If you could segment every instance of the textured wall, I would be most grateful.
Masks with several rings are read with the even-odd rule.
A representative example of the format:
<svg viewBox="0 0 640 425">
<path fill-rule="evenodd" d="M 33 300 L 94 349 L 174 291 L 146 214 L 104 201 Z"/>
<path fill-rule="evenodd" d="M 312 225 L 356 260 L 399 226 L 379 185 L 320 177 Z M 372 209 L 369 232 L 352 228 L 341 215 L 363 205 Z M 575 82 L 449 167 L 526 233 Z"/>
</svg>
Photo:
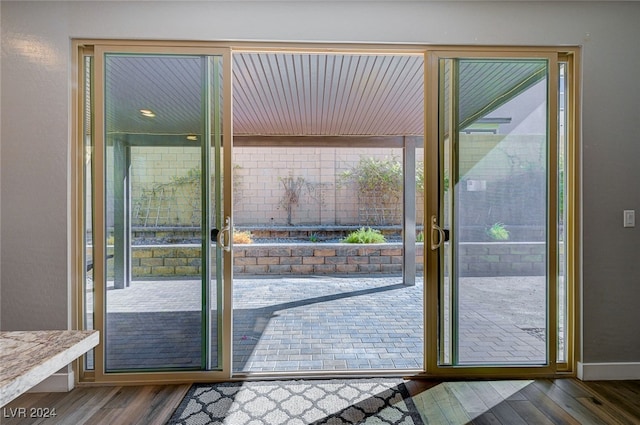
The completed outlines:
<svg viewBox="0 0 640 425">
<path fill-rule="evenodd" d="M 640 335 L 637 331 L 640 272 L 638 229 L 622 229 L 622 209 L 640 209 L 640 168 L 636 165 L 640 152 L 637 127 L 640 107 L 640 85 L 636 84 L 640 58 L 639 34 L 640 2 L 547 2 L 541 3 L 519 2 L 335 2 L 174 2 L 2 2 L 0 6 L 2 32 L 1 99 L 2 119 L 1 140 L 2 254 L 2 329 L 68 328 L 71 313 L 69 285 L 69 217 L 71 37 L 95 37 L 211 40 L 231 39 L 410 42 L 456 44 L 583 45 L 583 175 L 584 257 L 582 294 L 584 362 L 640 361 Z"/>
<path fill-rule="evenodd" d="M 359 220 L 359 207 L 366 208 L 366 203 L 359 204 L 356 185 L 348 181 L 341 181 L 341 174 L 357 166 L 361 158 L 402 161 L 402 149 L 304 148 L 235 148 L 233 153 L 234 181 L 234 224 L 239 226 L 250 225 L 287 225 L 288 213 L 285 200 L 285 184 L 290 180 L 299 183 L 297 204 L 292 205 L 291 221 L 293 225 L 306 224 L 368 224 Z M 200 191 L 198 187 L 200 167 L 200 152 L 192 148 L 174 147 L 158 147 L 146 148 L 132 147 L 131 170 L 133 226 L 187 226 L 200 224 Z M 401 223 L 401 210 L 396 202 L 392 207 L 398 212 L 395 224 Z M 108 206 L 113 209 L 112 191 L 108 189 Z M 421 223 L 422 202 L 418 201 L 418 222 Z M 109 188 L 113 183 L 112 172 L 107 174 Z M 108 164 L 112 164 L 112 154 L 108 151 Z M 191 179 L 190 175 L 195 170 L 198 180 Z M 422 149 L 417 149 L 416 156 L 423 157 Z M 399 198 L 403 195 L 398 191 Z"/>
</svg>

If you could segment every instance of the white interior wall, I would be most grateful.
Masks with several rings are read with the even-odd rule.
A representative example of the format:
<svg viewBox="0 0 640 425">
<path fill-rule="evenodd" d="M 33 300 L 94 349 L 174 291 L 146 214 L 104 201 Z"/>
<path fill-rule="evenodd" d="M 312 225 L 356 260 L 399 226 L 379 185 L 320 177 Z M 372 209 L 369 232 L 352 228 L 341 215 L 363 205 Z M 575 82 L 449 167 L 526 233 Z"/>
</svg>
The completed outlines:
<svg viewBox="0 0 640 425">
<path fill-rule="evenodd" d="M 1 166 L 1 325 L 2 330 L 68 328 L 71 314 L 69 286 L 70 184 L 70 154 L 71 38 L 92 38 L 208 40 L 333 41 L 493 45 L 583 45 L 583 197 L 584 231 L 583 294 L 584 302 L 583 360 L 589 362 L 640 362 L 640 341 L 637 302 L 640 298 L 639 230 L 622 228 L 622 209 L 640 209 L 640 192 L 634 184 L 640 183 L 638 120 L 640 89 L 636 76 L 640 63 L 640 2 L 397 2 L 268 2 L 197 2 L 106 2 L 92 1 L 48 2 L 0 2 L 2 40 L 1 85 L 2 89 Z"/>
</svg>

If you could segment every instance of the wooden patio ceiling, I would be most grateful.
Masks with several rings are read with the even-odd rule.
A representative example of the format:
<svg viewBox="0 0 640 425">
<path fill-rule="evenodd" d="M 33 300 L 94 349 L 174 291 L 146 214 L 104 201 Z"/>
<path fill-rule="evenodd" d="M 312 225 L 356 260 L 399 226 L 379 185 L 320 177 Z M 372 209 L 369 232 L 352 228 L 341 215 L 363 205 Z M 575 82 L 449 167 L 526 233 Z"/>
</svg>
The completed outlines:
<svg viewBox="0 0 640 425">
<path fill-rule="evenodd" d="M 423 135 L 423 97 L 424 77 L 422 56 L 372 56 L 300 54 L 243 54 L 234 55 L 234 134 L 243 135 L 338 136 L 366 135 L 370 136 L 391 135 Z"/>
<path fill-rule="evenodd" d="M 233 57 L 233 107 L 234 145 L 263 145 L 269 141 L 283 145 L 321 145 L 349 141 L 366 145 L 388 145 L 408 136 L 421 139 L 424 132 L 424 65 L 422 55 L 362 55 L 275 53 L 235 53 Z M 194 56 L 112 55 L 106 61 L 106 97 L 107 131 L 112 134 L 174 136 L 201 133 L 202 59 Z M 467 101 L 460 105 L 460 119 L 467 125 L 489 113 L 544 76 L 544 64 L 533 61 L 506 64 L 486 61 L 467 61 L 460 64 L 460 83 Z M 154 112 L 153 118 L 141 115 L 143 108 Z"/>
</svg>

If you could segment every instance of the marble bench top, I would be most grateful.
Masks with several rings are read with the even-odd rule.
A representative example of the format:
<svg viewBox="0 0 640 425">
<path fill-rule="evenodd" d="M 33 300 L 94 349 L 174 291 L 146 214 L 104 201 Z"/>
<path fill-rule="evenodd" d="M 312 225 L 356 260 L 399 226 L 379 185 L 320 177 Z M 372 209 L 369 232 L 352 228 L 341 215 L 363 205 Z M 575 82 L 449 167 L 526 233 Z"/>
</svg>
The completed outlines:
<svg viewBox="0 0 640 425">
<path fill-rule="evenodd" d="M 99 341 L 99 332 L 93 330 L 87 331 L 51 330 L 49 331 L 16 331 L 0 332 L 0 406 L 3 406 L 73 361 L 97 345 Z"/>
</svg>

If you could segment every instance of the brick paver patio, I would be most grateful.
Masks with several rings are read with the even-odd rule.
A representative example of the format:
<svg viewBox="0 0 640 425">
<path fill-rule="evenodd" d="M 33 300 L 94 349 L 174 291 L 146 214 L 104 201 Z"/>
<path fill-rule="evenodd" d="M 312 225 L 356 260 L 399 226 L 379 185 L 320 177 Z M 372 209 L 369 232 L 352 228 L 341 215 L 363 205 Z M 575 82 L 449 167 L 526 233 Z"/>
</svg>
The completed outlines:
<svg viewBox="0 0 640 425">
<path fill-rule="evenodd" d="M 404 286 L 400 277 L 312 277 L 234 279 L 233 367 L 235 372 L 266 372 L 313 370 L 336 370 L 423 369 L 423 285 Z M 201 323 L 199 281 L 186 280 L 168 281 L 133 281 L 131 288 L 107 291 L 107 366 L 110 370 L 173 367 L 200 367 Z M 539 330 L 544 327 L 544 304 L 543 277 L 503 277 L 499 278 L 462 278 L 460 284 L 460 348 L 459 359 L 461 363 L 541 363 L 545 360 L 544 343 Z M 215 305 L 212 311 L 214 343 L 216 339 Z M 504 292 L 506 287 L 510 291 L 505 299 Z"/>
</svg>

